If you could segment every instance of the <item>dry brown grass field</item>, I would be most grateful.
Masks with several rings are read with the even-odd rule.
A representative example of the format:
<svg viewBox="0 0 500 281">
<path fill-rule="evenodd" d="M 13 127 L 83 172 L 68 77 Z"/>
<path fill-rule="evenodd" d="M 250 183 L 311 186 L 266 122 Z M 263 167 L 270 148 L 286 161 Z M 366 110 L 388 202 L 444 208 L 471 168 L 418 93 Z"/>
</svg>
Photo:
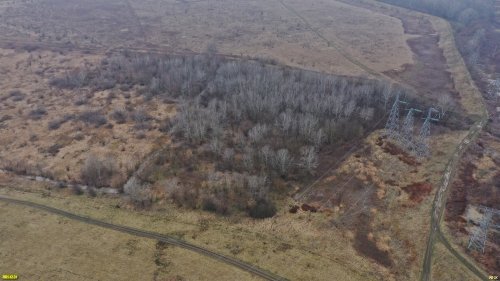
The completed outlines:
<svg viewBox="0 0 500 281">
<path fill-rule="evenodd" d="M 128 172 L 134 170 L 139 161 L 156 147 L 169 142 L 162 134 L 152 128 L 158 128 L 161 121 L 175 112 L 174 106 L 162 103 L 146 104 L 135 96 L 121 94 L 118 90 L 110 90 L 93 93 L 82 91 L 77 92 L 60 90 L 51 87 L 48 82 L 49 78 L 76 67 L 94 63 L 97 57 L 86 55 L 63 55 L 52 52 L 36 51 L 30 54 L 11 50 L 4 50 L 0 53 L 2 61 L 0 67 L 2 74 L 2 116 L 10 116 L 2 124 L 2 132 L 0 139 L 3 148 L 0 154 L 3 166 L 7 165 L 22 166 L 28 168 L 28 174 L 45 174 L 58 179 L 68 181 L 78 180 L 81 168 L 87 157 L 92 154 L 112 158 L 123 174 L 115 180 L 120 183 Z M 113 121 L 110 117 L 111 112 L 117 109 L 132 112 L 143 110 L 148 112 L 154 119 L 150 130 L 135 130 L 130 121 L 123 124 Z M 50 122 L 56 122 L 65 116 L 75 117 L 84 112 L 99 112 L 108 119 L 107 123 L 98 127 L 75 119 L 61 124 L 59 128 L 50 128 Z M 34 116 L 30 113 L 38 109 L 44 109 L 40 116 Z M 17 98 L 11 97 L 11 93 L 16 90 L 20 92 Z"/>
<path fill-rule="evenodd" d="M 4 274 L 18 274 L 21 280 L 183 280 L 187 277 L 191 280 L 258 280 L 250 274 L 216 262 L 201 256 L 151 240 L 147 240 L 95 227 L 31 209 L 5 203 L 0 203 L 0 222 L 2 226 L 0 248 L 2 249 L 0 271 Z M 205 268 L 198 271 L 192 264 Z"/>
<path fill-rule="evenodd" d="M 307 213 L 289 214 L 285 207 L 279 215 L 271 219 L 256 221 L 245 218 L 225 218 L 206 213 L 177 208 L 168 203 L 158 203 L 155 210 L 139 211 L 129 208 L 116 198 L 89 198 L 85 196 L 79 197 L 68 195 L 66 191 L 48 190 L 46 185 L 11 179 L 2 175 L 2 194 L 15 198 L 22 198 L 110 222 L 176 236 L 192 243 L 223 254 L 231 255 L 292 280 L 331 280 L 331 276 L 337 276 L 343 280 L 393 280 L 386 269 L 368 261 L 363 257 L 356 255 L 350 244 L 352 237 L 345 233 L 331 229 L 324 213 Z M 206 273 L 204 265 L 195 265 L 199 272 L 193 275 Z M 94 258 L 102 261 L 113 258 L 113 253 L 109 252 L 107 256 Z M 17 232 L 19 241 L 26 235 L 30 236 L 29 232 Z M 75 271 L 82 270 L 78 263 L 68 267 Z M 73 222 L 75 227 L 86 228 L 90 227 Z M 209 270 L 219 269 L 219 264 L 215 263 Z M 6 212 L 10 209 L 10 205 L 1 207 Z M 187 273 L 184 277 L 190 280 L 194 277 Z M 22 258 L 22 252 L 18 252 L 18 259 Z M 186 255 L 196 255 L 187 251 Z M 330 239 L 334 234 L 336 239 Z M 30 192 L 18 191 L 23 189 Z M 22 267 L 19 272 L 22 276 Z M 43 232 L 38 235 L 44 236 Z M 116 206 L 121 206 L 118 210 Z"/>
<path fill-rule="evenodd" d="M 78 68 L 97 66 L 108 53 L 124 47 L 139 52 L 181 53 L 202 52 L 212 43 L 222 55 L 271 59 L 285 65 L 341 75 L 368 76 L 376 73 L 413 88 L 421 95 L 432 99 L 436 89 L 454 98 L 458 109 L 478 114 L 481 107 L 477 92 L 454 45 L 448 24 L 433 17 L 369 1 L 298 0 L 256 1 L 92 0 L 83 3 L 77 0 L 43 0 L 39 1 L 0 1 L 0 166 L 11 167 L 28 174 L 46 175 L 59 180 L 78 182 L 86 159 L 91 155 L 112 159 L 120 171 L 111 181 L 112 187 L 120 187 L 146 156 L 172 141 L 160 131 L 163 121 L 176 114 L 176 103 L 148 102 L 136 94 L 137 88 L 98 91 L 62 90 L 50 85 L 50 80 Z M 350 156 L 318 183 L 304 201 L 319 208 L 320 212 L 288 212 L 291 206 L 303 204 L 290 198 L 279 202 L 277 215 L 270 219 L 254 220 L 237 215 L 228 217 L 177 207 L 165 200 L 158 200 L 149 210 L 136 210 L 119 198 L 76 196 L 69 190 L 0 173 L 0 194 L 36 202 L 106 221 L 177 236 L 194 244 L 241 259 L 291 280 L 418 280 L 428 234 L 432 199 L 449 157 L 467 131 L 440 127 L 431 139 L 433 149 L 432 158 L 419 162 L 380 137 L 380 131 L 373 132 L 361 143 L 362 151 Z M 7 263 L 0 262 L 0 271 L 16 272 L 30 280 L 52 278 L 70 280 L 83 280 L 90 275 L 102 280 L 257 280 L 253 276 L 218 262 L 177 248 L 158 246 L 155 242 L 89 226 L 25 208 L 1 203 L 0 208 L 0 250 Z M 435 256 L 435 280 L 453 280 L 463 269 L 451 260 L 447 252 L 438 247 Z M 129 113 L 147 111 L 152 118 L 149 128 L 137 130 L 132 119 L 119 122 L 112 115 L 118 109 Z M 365 186 L 369 216 L 349 216 L 362 203 L 342 194 L 360 192 L 359 186 Z M 86 112 L 106 118 L 105 124 L 89 124 L 77 118 L 62 122 L 65 116 L 78 116 Z M 425 73 L 430 64 L 437 77 L 445 77 L 438 83 Z M 430 47 L 432 56 L 419 53 L 415 46 Z M 159 254 L 162 263 L 154 263 Z M 401 22 L 403 16 L 410 20 Z"/>
<path fill-rule="evenodd" d="M 84 7 L 77 1 L 44 0 L 33 3 L 29 1 L 16 1 L 7 7 L 0 25 L 3 40 L 14 39 L 39 41 L 43 43 L 56 43 L 80 46 L 109 48 L 122 47 L 144 48 L 150 47 L 173 51 L 202 51 L 209 42 L 216 44 L 221 53 L 273 58 L 290 65 L 343 74 L 362 74 L 363 70 L 351 63 L 334 48 L 328 45 L 318 34 L 339 45 L 349 54 L 356 57 L 377 71 L 385 71 L 399 68 L 404 64 L 413 62 L 411 52 L 406 44 L 401 22 L 397 19 L 334 1 L 293 2 L 288 0 L 285 7 L 280 1 L 103 1 L 95 0 L 86 2 Z M 62 9 L 60 14 L 54 15 L 53 6 Z M 302 15 L 303 20 L 287 8 L 288 6 Z"/>
<path fill-rule="evenodd" d="M 445 280 L 476 281 L 480 281 L 481 279 L 474 275 L 466 268 L 461 265 L 460 264 L 453 255 L 450 254 L 445 247 L 441 244 L 437 244 L 434 250 L 434 258 L 432 276 L 432 280 Z"/>
</svg>

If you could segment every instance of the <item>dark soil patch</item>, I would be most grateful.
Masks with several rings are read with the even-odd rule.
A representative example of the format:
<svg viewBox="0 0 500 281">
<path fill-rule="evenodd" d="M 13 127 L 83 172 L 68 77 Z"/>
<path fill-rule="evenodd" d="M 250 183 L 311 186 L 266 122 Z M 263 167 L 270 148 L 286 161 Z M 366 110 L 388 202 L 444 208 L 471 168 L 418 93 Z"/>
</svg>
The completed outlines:
<svg viewBox="0 0 500 281">
<path fill-rule="evenodd" d="M 423 28 L 418 30 L 410 30 L 415 34 L 421 35 L 420 37 L 408 39 L 407 43 L 414 54 L 416 63 L 411 65 L 405 65 L 402 70 L 392 70 L 385 73 L 389 76 L 410 85 L 429 100 L 433 102 L 437 102 L 440 95 L 448 95 L 458 101 L 460 97 L 454 88 L 454 84 L 445 59 L 442 49 L 439 48 L 439 36 L 435 32 L 427 19 L 421 21 Z M 408 18 L 401 18 L 406 33 L 410 33 L 406 30 Z"/>
<path fill-rule="evenodd" d="M 390 252 L 382 250 L 378 248 L 375 241 L 369 239 L 369 234 L 373 232 L 372 225 L 373 218 L 369 208 L 373 207 L 378 208 L 383 208 L 382 202 L 378 198 L 376 194 L 376 189 L 372 187 L 366 187 L 360 180 L 354 179 L 349 188 L 338 190 L 329 200 L 336 205 L 345 205 L 344 214 L 333 222 L 333 224 L 352 230 L 355 234 L 355 238 L 353 245 L 354 249 L 361 255 L 370 258 L 375 262 L 390 269 L 394 263 L 390 256 Z"/>
<path fill-rule="evenodd" d="M 410 196 L 410 200 L 417 204 L 422 202 L 424 198 L 428 196 L 432 190 L 432 186 L 430 183 L 426 182 L 420 182 L 418 183 L 414 183 L 403 188 L 404 191 L 407 192 Z"/>
<path fill-rule="evenodd" d="M 370 230 L 369 226 L 370 220 L 369 216 L 364 215 L 360 217 L 360 218 L 358 223 L 359 227 L 356 233 L 354 247 L 359 253 L 375 261 L 383 266 L 388 268 L 392 266 L 393 262 L 388 252 L 381 250 L 377 247 L 375 242 L 368 239 L 368 234 Z"/>
<path fill-rule="evenodd" d="M 421 56 L 426 57 L 425 60 L 437 59 L 435 63 L 419 61 L 422 64 L 404 65 L 402 70 L 391 70 L 384 73 L 393 78 L 401 81 L 411 86 L 418 91 L 421 95 L 426 97 L 430 102 L 438 102 L 439 95 L 449 95 L 456 100 L 460 99 L 459 95 L 453 88 L 453 82 L 450 73 L 446 70 L 446 66 L 439 63 L 443 60 L 441 63 L 445 63 L 443 54 L 437 54 L 432 52 L 432 45 L 437 43 L 439 40 L 438 36 L 431 37 L 422 37 L 410 39 L 407 42 L 410 47 L 417 57 Z M 422 52 L 419 54 L 416 52 Z"/>
</svg>

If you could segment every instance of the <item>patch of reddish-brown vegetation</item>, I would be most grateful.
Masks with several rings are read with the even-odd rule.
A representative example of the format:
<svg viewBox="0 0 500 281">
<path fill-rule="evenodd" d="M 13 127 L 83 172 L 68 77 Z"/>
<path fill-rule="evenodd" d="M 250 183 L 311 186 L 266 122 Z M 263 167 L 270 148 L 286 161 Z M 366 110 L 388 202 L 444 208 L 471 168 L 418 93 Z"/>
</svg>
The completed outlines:
<svg viewBox="0 0 500 281">
<path fill-rule="evenodd" d="M 499 157 L 489 146 L 486 140 L 491 141 L 489 134 L 482 134 L 480 138 L 485 141 L 479 141 L 471 146 L 462 159 L 459 165 L 459 169 L 456 177 L 450 188 L 450 194 L 447 200 L 445 218 L 446 223 L 454 237 L 461 239 L 466 239 L 470 234 L 467 230 L 467 225 L 470 224 L 465 217 L 467 206 L 481 205 L 492 206 L 500 206 L 500 197 L 496 195 L 500 186 L 500 172 L 496 172 L 490 181 L 479 181 L 475 178 L 480 173 L 479 169 L 481 161 L 486 157 L 491 157 L 494 163 L 498 164 Z M 488 238 L 488 242 L 484 254 L 473 252 L 467 252 L 491 274 L 496 275 L 500 275 L 500 234 L 496 232 L 491 232 Z"/>
<path fill-rule="evenodd" d="M 475 252 L 470 252 L 470 255 L 487 269 L 487 272 L 491 275 L 500 276 L 500 257 L 498 257 L 498 250 L 488 245 L 487 246 L 484 253 Z M 488 243 L 489 245 L 496 236 L 496 243 L 499 243 L 500 237 L 500 233 L 495 235 L 489 235 Z"/>
<path fill-rule="evenodd" d="M 393 179 L 389 179 L 384 182 L 387 184 L 393 186 L 398 186 L 398 183 Z"/>
<path fill-rule="evenodd" d="M 410 198 L 410 200 L 417 204 L 422 202 L 424 198 L 428 196 L 432 190 L 432 186 L 430 183 L 426 182 L 420 182 L 418 183 L 414 183 L 403 188 L 403 190 L 409 194 Z"/>
<path fill-rule="evenodd" d="M 476 168 L 477 167 L 473 164 L 467 161 L 461 169 L 459 177 L 451 190 L 450 197 L 447 204 L 446 219 L 457 218 L 461 216 L 465 212 L 467 205 L 467 196 L 466 187 L 477 186 L 477 181 L 473 178 L 473 174 Z M 461 228 L 465 227 L 465 223 L 461 223 Z"/>
<path fill-rule="evenodd" d="M 294 214 L 297 213 L 300 207 L 297 205 L 292 206 L 289 210 L 289 212 Z"/>
<path fill-rule="evenodd" d="M 384 141 L 384 138 L 379 138 L 376 143 L 378 145 L 382 147 L 384 151 L 385 152 L 398 157 L 398 159 L 408 165 L 412 166 L 416 166 L 420 165 L 420 164 L 415 157 L 410 155 L 406 151 L 395 144 L 391 142 L 387 141 Z"/>
<path fill-rule="evenodd" d="M 313 206 L 305 203 L 301 205 L 301 210 L 305 211 L 314 212 L 314 213 L 318 211 L 318 208 L 314 206 Z"/>
</svg>

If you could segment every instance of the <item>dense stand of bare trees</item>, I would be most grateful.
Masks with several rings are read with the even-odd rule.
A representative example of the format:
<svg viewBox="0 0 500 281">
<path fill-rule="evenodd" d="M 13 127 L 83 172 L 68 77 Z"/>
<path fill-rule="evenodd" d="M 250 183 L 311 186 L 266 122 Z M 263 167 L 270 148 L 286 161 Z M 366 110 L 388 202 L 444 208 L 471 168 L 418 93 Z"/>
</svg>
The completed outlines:
<svg viewBox="0 0 500 281">
<path fill-rule="evenodd" d="M 382 1 L 397 5 L 403 6 L 411 9 L 415 9 L 464 24 L 468 24 L 473 21 L 479 19 L 486 19 L 493 16 L 494 10 L 492 7 L 494 1 L 488 0 L 383 0 Z"/>
<path fill-rule="evenodd" d="M 224 60 L 213 55 L 203 55 L 184 57 L 165 57 L 145 55 L 115 55 L 103 61 L 99 68 L 91 70 L 77 70 L 53 81 L 54 85 L 67 88 L 88 87 L 98 90 L 116 86 L 129 89 L 133 87 L 146 99 L 178 101 L 178 114 L 164 129 L 178 140 L 193 148 L 216 164 L 215 174 L 206 174 L 208 185 L 202 192 L 176 188 L 171 190 L 174 199 L 182 205 L 199 206 L 225 214 L 235 203 L 247 207 L 251 216 L 264 217 L 272 214 L 275 210 L 269 199 L 270 184 L 274 179 L 299 180 L 314 173 L 319 164 L 320 152 L 328 146 L 332 147 L 360 137 L 384 116 L 390 100 L 397 92 L 403 92 L 402 88 L 375 80 L 342 77 L 307 71 L 267 65 L 258 62 Z M 138 110 L 133 118 L 139 127 L 150 118 L 147 112 Z M 122 111 L 116 109 L 110 117 L 123 123 L 126 117 Z"/>
</svg>

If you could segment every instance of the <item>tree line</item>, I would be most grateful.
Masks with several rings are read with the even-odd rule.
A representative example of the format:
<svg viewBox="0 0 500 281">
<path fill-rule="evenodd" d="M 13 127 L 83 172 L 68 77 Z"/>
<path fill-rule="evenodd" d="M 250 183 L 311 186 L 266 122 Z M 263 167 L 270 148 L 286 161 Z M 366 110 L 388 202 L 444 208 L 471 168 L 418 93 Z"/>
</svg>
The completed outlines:
<svg viewBox="0 0 500 281">
<path fill-rule="evenodd" d="M 468 24 L 476 20 L 490 20 L 494 15 L 493 1 L 489 0 L 380 0 L 383 2 L 408 8 L 424 12 L 463 24 Z"/>
</svg>

